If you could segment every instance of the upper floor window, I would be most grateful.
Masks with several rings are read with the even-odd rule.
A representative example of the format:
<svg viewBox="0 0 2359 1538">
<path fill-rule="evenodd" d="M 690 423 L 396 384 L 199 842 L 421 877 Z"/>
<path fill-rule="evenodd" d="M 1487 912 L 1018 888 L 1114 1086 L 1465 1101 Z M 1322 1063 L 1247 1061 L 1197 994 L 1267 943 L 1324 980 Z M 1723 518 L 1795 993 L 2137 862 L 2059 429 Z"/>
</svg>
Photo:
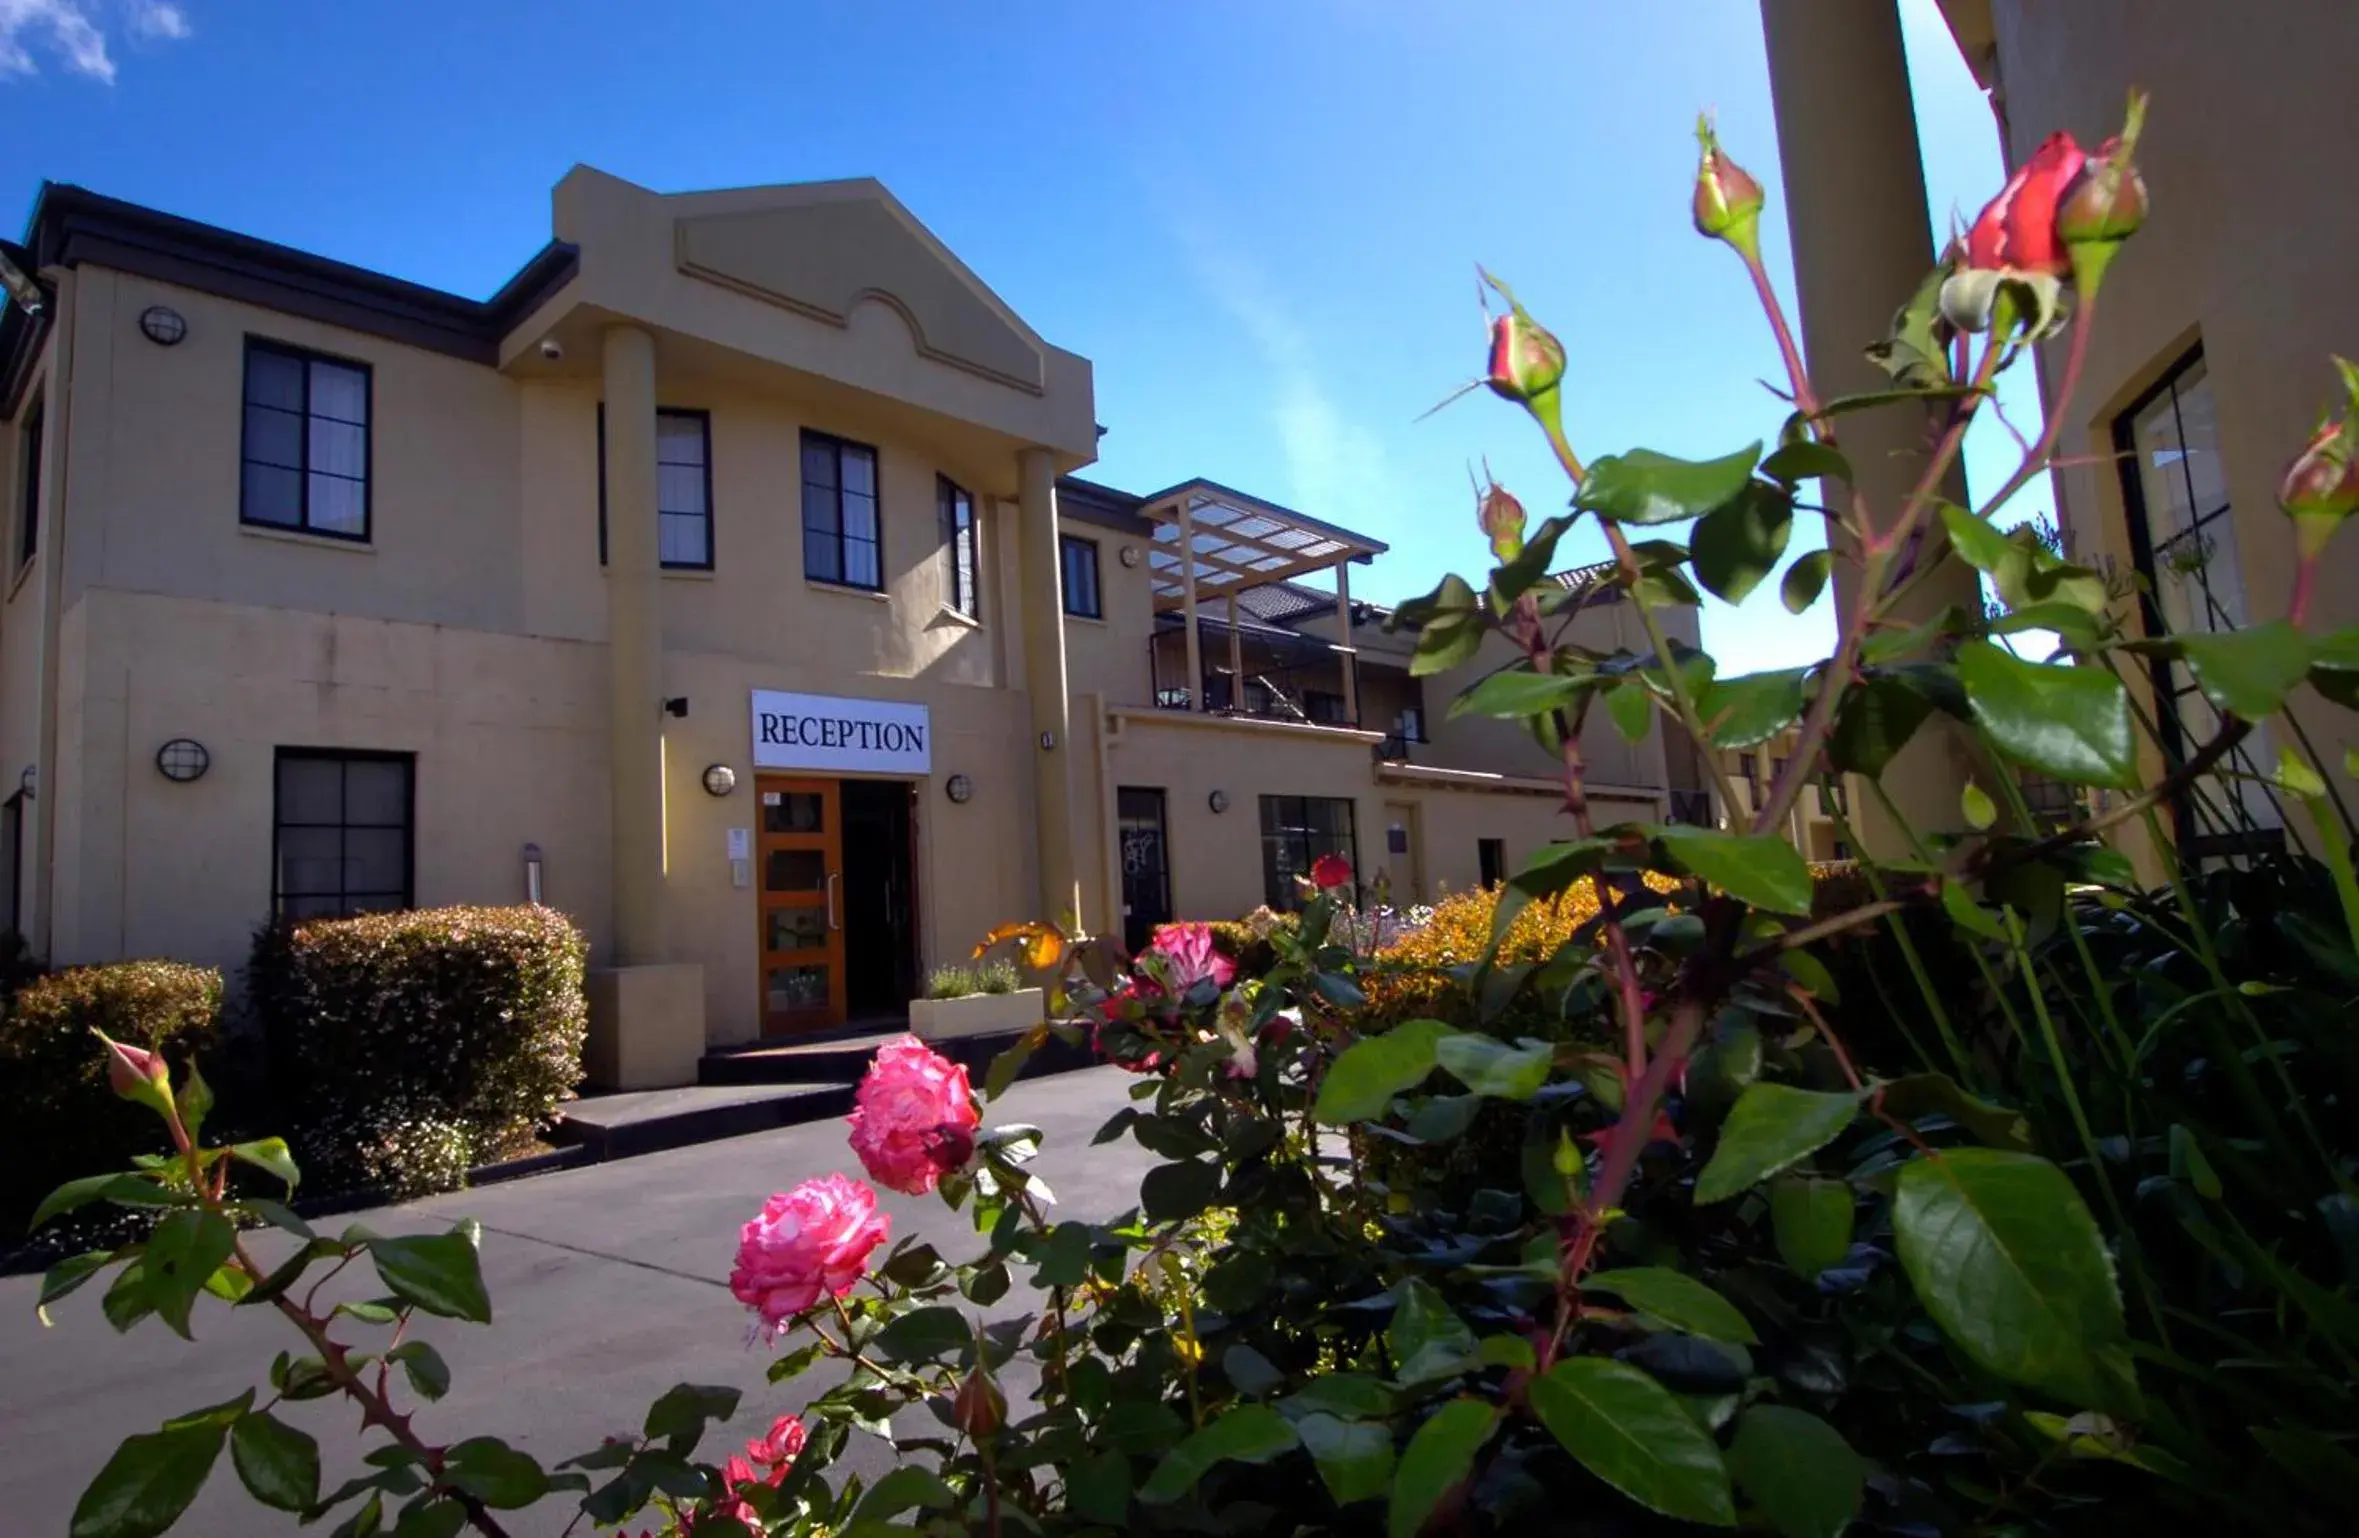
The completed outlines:
<svg viewBox="0 0 2359 1538">
<path fill-rule="evenodd" d="M 657 520 L 659 564 L 666 569 L 713 570 L 712 489 L 709 412 L 666 407 L 656 413 Z M 607 561 L 606 416 L 601 402 L 598 419 L 599 509 L 600 560 Z"/>
<path fill-rule="evenodd" d="M 31 559 L 37 551 L 41 488 L 40 478 L 44 439 L 44 414 L 41 404 L 34 404 L 25 412 L 19 438 L 20 472 L 18 519 L 17 558 L 19 566 Z"/>
<path fill-rule="evenodd" d="M 883 589 L 876 449 L 806 429 L 801 438 L 805 578 L 873 591 Z"/>
<path fill-rule="evenodd" d="M 1403 706 L 1397 714 L 1393 733 L 1407 743 L 1423 743 L 1428 740 L 1424 728 L 1422 706 Z"/>
<path fill-rule="evenodd" d="M 371 408 L 372 376 L 369 366 L 249 337 L 246 345 L 240 519 L 245 522 L 361 541 L 370 537 Z"/>
<path fill-rule="evenodd" d="M 971 618 L 979 618 L 978 572 L 978 532 L 971 493 L 944 477 L 937 477 L 938 507 L 943 541 L 950 560 L 948 596 L 949 607 Z"/>
<path fill-rule="evenodd" d="M 1304 692 L 1303 705 L 1305 716 L 1312 724 L 1343 725 L 1350 724 L 1346 714 L 1344 697 L 1339 693 L 1323 690 L 1309 689 Z"/>
<path fill-rule="evenodd" d="M 1103 618 L 1099 577 L 1098 545 L 1094 541 L 1071 535 L 1061 535 L 1060 543 L 1062 604 L 1065 614 L 1094 619 Z"/>
</svg>

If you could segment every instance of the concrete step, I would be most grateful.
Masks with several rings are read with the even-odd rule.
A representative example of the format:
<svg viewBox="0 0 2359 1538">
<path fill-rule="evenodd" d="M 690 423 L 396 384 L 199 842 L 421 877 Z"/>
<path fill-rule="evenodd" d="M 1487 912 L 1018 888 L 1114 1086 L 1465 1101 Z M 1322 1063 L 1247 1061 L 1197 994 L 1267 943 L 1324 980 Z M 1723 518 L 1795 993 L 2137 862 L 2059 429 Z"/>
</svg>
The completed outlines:
<svg viewBox="0 0 2359 1538">
<path fill-rule="evenodd" d="M 905 1025 L 888 1030 L 864 1029 L 857 1034 L 751 1044 L 708 1052 L 700 1061 L 699 1080 L 704 1086 L 857 1082 L 864 1076 L 878 1047 L 908 1032 Z M 939 1039 L 929 1043 L 937 1052 L 968 1067 L 970 1079 L 979 1087 L 993 1060 L 1018 1041 L 1023 1032 L 1012 1030 Z M 1096 1059 L 1084 1048 L 1074 1048 L 1052 1038 L 1032 1054 L 1022 1078 L 1092 1066 Z"/>
<path fill-rule="evenodd" d="M 671 1089 L 590 1096 L 570 1104 L 548 1138 L 556 1144 L 582 1147 L 593 1161 L 603 1161 L 847 1115 L 852 1105 L 854 1083 L 841 1080 L 761 1084 L 698 1085 Z"/>
</svg>

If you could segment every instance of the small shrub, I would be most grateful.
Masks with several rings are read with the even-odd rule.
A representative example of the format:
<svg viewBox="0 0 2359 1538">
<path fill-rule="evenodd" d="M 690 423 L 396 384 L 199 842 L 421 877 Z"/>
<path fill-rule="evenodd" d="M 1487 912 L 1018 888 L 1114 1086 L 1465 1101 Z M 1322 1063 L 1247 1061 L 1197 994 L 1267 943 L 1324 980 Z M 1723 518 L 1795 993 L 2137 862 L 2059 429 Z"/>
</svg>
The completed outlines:
<svg viewBox="0 0 2359 1538">
<path fill-rule="evenodd" d="M 178 1074 L 219 1046 L 220 972 L 156 959 L 67 969 L 23 984 L 0 1028 L 0 1103 L 8 1114 L 10 1157 L 0 1163 L 0 1218 L 13 1238 L 44 1194 L 64 1180 L 167 1147 L 153 1115 L 114 1096 L 92 1030 L 153 1050 L 163 1049 Z"/>
<path fill-rule="evenodd" d="M 583 1074 L 586 942 L 567 919 L 547 909 L 454 907 L 275 927 L 259 935 L 248 977 L 254 1005 L 269 1039 L 280 1096 L 299 1121 L 305 1164 L 328 1185 L 380 1186 L 407 1194 L 456 1186 L 466 1167 L 515 1153 L 552 1120 Z"/>
<path fill-rule="evenodd" d="M 1454 995 L 1462 992 L 1448 969 L 1480 961 L 1489 948 L 1499 889 L 1479 887 L 1447 896 L 1428 910 L 1424 923 L 1408 930 L 1378 953 L 1379 966 L 1366 981 L 1369 1027 L 1378 1028 L 1407 1019 L 1440 1014 L 1447 1019 Z M 1497 960 L 1507 964 L 1546 961 L 1600 912 L 1594 881 L 1583 879 L 1553 899 L 1532 902 L 1517 915 L 1498 951 Z M 1642 877 L 1649 889 L 1667 895 L 1681 890 L 1678 881 L 1650 871 Z"/>
<path fill-rule="evenodd" d="M 981 994 L 1005 995 L 1023 986 L 1013 962 L 1000 956 L 978 963 L 951 963 L 933 968 L 927 975 L 925 997 L 931 1000 L 946 1000 Z"/>
<path fill-rule="evenodd" d="M 986 994 L 1003 995 L 1013 993 L 1021 987 L 1021 980 L 1013 962 L 1003 957 L 994 957 L 978 965 L 975 969 L 976 990 Z"/>
<path fill-rule="evenodd" d="M 1277 957 L 1269 937 L 1281 930 L 1291 934 L 1299 929 L 1299 914 L 1278 912 L 1265 906 L 1238 920 L 1215 920 L 1210 925 L 1215 950 L 1233 962 L 1242 976 L 1257 977 L 1264 975 L 1276 965 Z"/>
</svg>

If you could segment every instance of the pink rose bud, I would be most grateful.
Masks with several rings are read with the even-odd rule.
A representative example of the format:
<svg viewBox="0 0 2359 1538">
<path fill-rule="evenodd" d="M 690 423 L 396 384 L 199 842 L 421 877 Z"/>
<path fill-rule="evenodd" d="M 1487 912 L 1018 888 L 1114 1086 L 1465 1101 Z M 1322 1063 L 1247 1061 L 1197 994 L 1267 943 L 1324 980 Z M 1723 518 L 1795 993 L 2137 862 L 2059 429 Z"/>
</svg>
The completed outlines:
<svg viewBox="0 0 2359 1538">
<path fill-rule="evenodd" d="M 953 1421 L 968 1437 L 978 1441 L 993 1434 L 1005 1421 L 1005 1401 L 1001 1393 L 986 1373 L 979 1367 L 969 1373 L 956 1392 L 953 1403 Z"/>
<path fill-rule="evenodd" d="M 1486 382 L 1497 395 L 1524 405 L 1557 389 L 1566 369 L 1566 355 L 1560 342 L 1513 301 L 1509 311 L 1491 321 L 1491 344 Z"/>
<path fill-rule="evenodd" d="M 2282 477 L 2278 491 L 2280 506 L 2295 521 L 2297 549 L 2302 564 L 2297 574 L 2297 608 L 2305 613 L 2315 577 L 2315 563 L 2345 519 L 2359 509 L 2359 366 L 2339 357 L 2335 359 L 2350 398 L 2346 417 L 2340 422 L 2323 422 L 2312 439 Z"/>
<path fill-rule="evenodd" d="M 1759 183 L 1721 150 L 1709 118 L 1699 118 L 1697 133 L 1702 148 L 1693 201 L 1693 221 L 1700 235 L 1724 240 L 1749 257 L 1757 248 L 1758 217 L 1765 199 Z"/>
<path fill-rule="evenodd" d="M 2057 226 L 2059 206 L 2080 176 L 2088 158 L 2068 132 L 2052 134 L 1982 210 L 1966 234 L 1965 267 L 1979 271 L 2038 272 L 2064 277 L 2072 268 Z"/>
<path fill-rule="evenodd" d="M 120 1098 L 143 1105 L 169 1116 L 173 1109 L 168 1066 L 160 1053 L 114 1040 L 101 1031 L 96 1031 L 108 1053 L 107 1074 L 110 1087 Z"/>
<path fill-rule="evenodd" d="M 1521 553 L 1527 518 L 1524 508 L 1513 495 L 1494 483 L 1483 489 L 1478 514 L 1478 523 L 1489 542 L 1495 557 L 1502 562 L 1512 561 Z"/>
<path fill-rule="evenodd" d="M 2057 213 L 2058 232 L 2068 246 L 2112 245 L 2128 238 L 2143 225 L 2148 211 L 2147 191 L 2134 161 L 2134 151 L 2142 130 L 2147 98 L 2141 93 L 2132 93 L 2122 133 L 2107 140 L 2087 162 L 2079 178 L 2063 198 Z"/>
<path fill-rule="evenodd" d="M 972 1153 L 974 1133 L 980 1122 L 966 1068 L 936 1053 L 915 1036 L 904 1036 L 879 1048 L 858 1090 L 850 1122 L 849 1144 L 871 1177 L 888 1189 L 919 1196 L 933 1191 L 942 1177 L 963 1168 Z"/>
</svg>

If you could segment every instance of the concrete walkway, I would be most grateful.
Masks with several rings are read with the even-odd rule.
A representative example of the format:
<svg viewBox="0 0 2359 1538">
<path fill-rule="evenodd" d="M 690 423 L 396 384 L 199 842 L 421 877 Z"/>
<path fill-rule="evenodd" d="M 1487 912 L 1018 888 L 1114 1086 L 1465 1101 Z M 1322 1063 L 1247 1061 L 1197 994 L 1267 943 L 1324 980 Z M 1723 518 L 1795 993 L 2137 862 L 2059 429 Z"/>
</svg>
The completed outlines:
<svg viewBox="0 0 2359 1538">
<path fill-rule="evenodd" d="M 433 1231 L 469 1214 L 484 1223 L 484 1267 L 498 1321 L 490 1328 L 426 1319 L 417 1333 L 440 1349 L 455 1375 L 451 1395 L 421 1413 L 421 1433 L 440 1441 L 494 1433 L 550 1463 L 593 1448 L 603 1436 L 632 1430 L 654 1396 L 678 1381 L 740 1386 L 747 1396 L 737 1421 L 709 1435 L 702 1451 L 716 1459 L 830 1379 L 814 1378 L 799 1395 L 769 1387 L 764 1375 L 771 1349 L 746 1345 L 749 1316 L 725 1289 L 739 1227 L 771 1192 L 834 1169 L 860 1173 L 833 1119 L 364 1213 L 355 1219 L 382 1233 Z M 124 1436 L 263 1383 L 271 1355 L 299 1340 L 276 1314 L 199 1300 L 193 1346 L 152 1320 L 120 1337 L 100 1317 L 96 1285 L 59 1304 L 47 1331 L 34 1318 L 37 1277 L 0 1278 L 0 1530 L 33 1538 L 63 1536 L 79 1493 Z M 1135 1204 L 1138 1181 L 1156 1160 L 1128 1140 L 1093 1148 L 1088 1141 L 1137 1080 L 1106 1067 L 1020 1083 L 993 1108 L 985 1124 L 1036 1123 L 1048 1136 L 1037 1167 L 1067 1215 L 1101 1220 Z M 257 1506 L 238 1485 L 225 1453 L 205 1491 L 174 1533 L 200 1538 L 298 1532 L 294 1517 Z M 898 1237 L 917 1232 L 952 1259 L 969 1258 L 982 1247 L 966 1218 L 936 1200 L 883 1195 Z M 329 1489 L 359 1467 L 354 1415 L 332 1399 L 283 1408 L 321 1440 Z M 518 1536 L 561 1532 L 570 1512 L 553 1500 L 509 1524 Z M 891 1464 L 890 1448 L 856 1433 L 849 1460 L 871 1473 Z M 373 1343 L 383 1332 L 354 1327 L 343 1338 Z M 1025 1306 L 1013 1293 L 993 1314 Z M 341 1296 L 368 1297 L 375 1289 L 359 1284 Z"/>
</svg>

